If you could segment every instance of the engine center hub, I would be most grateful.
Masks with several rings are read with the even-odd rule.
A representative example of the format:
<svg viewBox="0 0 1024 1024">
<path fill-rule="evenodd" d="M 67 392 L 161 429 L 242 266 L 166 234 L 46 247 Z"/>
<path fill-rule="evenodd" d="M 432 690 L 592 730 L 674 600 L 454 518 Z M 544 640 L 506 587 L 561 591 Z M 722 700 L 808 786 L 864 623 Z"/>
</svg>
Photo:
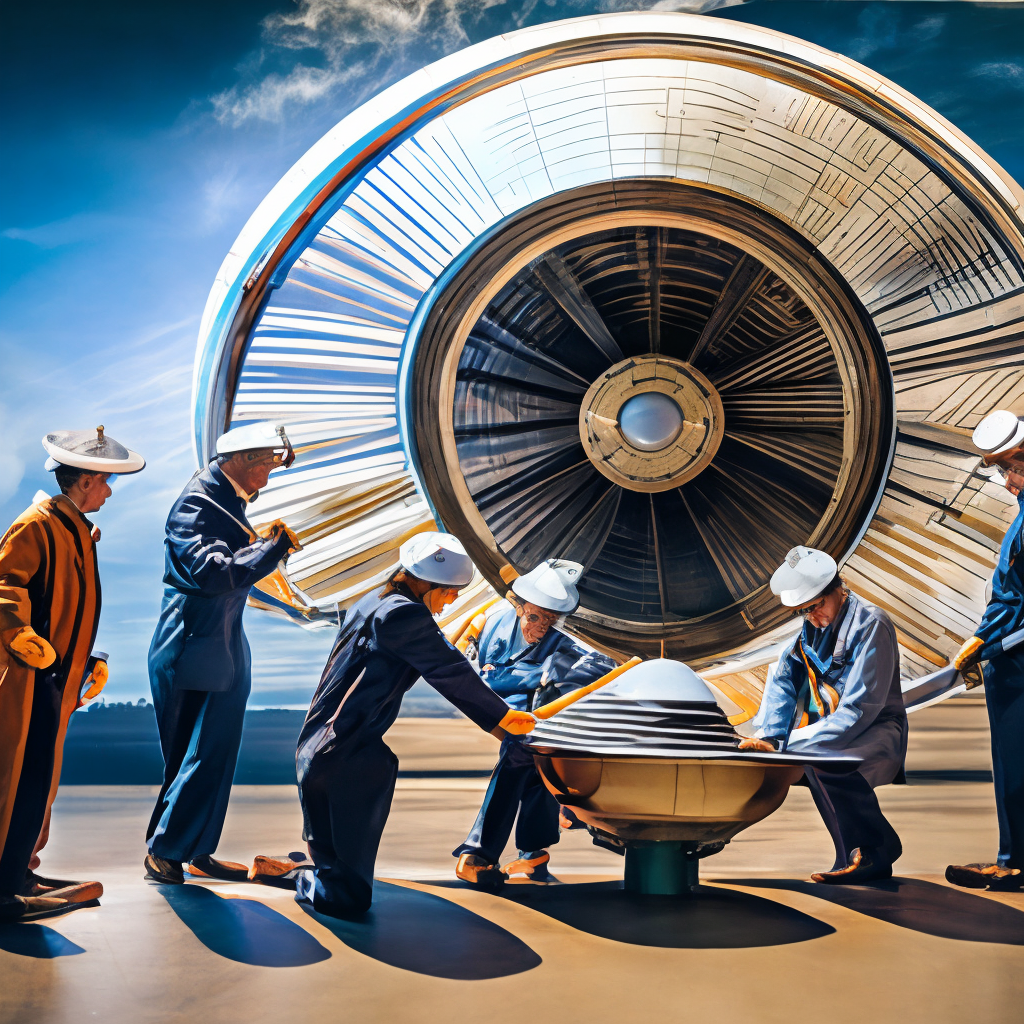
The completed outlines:
<svg viewBox="0 0 1024 1024">
<path fill-rule="evenodd" d="M 694 478 L 712 462 L 724 435 L 724 412 L 721 398 L 706 376 L 684 361 L 659 355 L 630 357 L 614 365 L 594 381 L 583 398 L 579 419 L 580 438 L 587 456 L 601 475 L 632 491 L 652 492 L 668 490 Z"/>
</svg>

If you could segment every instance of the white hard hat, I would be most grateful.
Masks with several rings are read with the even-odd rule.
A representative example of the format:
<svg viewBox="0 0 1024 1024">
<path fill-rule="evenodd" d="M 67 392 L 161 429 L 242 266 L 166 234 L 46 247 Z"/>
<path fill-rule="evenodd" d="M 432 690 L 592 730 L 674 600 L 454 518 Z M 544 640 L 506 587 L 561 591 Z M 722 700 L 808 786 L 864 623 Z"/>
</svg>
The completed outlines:
<svg viewBox="0 0 1024 1024">
<path fill-rule="evenodd" d="M 137 453 L 126 448 L 105 434 L 102 424 L 93 431 L 59 431 L 48 433 L 41 442 L 49 457 L 44 464 L 46 471 L 54 471 L 60 465 L 96 472 L 112 474 L 130 474 L 142 470 L 146 464 L 145 459 Z"/>
<path fill-rule="evenodd" d="M 583 565 L 576 562 L 558 559 L 548 559 L 526 574 L 516 578 L 512 585 L 512 592 L 522 600 L 547 610 L 561 614 L 570 614 L 576 610 L 580 600 L 576 585 L 580 579 L 584 569 Z"/>
<path fill-rule="evenodd" d="M 819 596 L 837 574 L 838 568 L 836 561 L 826 552 L 803 546 L 796 546 L 788 553 L 784 562 L 774 573 L 769 584 L 772 591 L 786 607 L 798 607 L 812 601 Z"/>
<path fill-rule="evenodd" d="M 292 447 L 286 434 L 284 425 L 269 421 L 262 421 L 230 429 L 218 437 L 216 444 L 216 454 L 223 455 L 258 449 Z"/>
<path fill-rule="evenodd" d="M 973 431 L 972 438 L 974 445 L 988 457 L 996 456 L 1024 445 L 1024 421 L 1011 411 L 1005 410 L 997 410 L 984 418 Z"/>
<path fill-rule="evenodd" d="M 400 565 L 419 579 L 447 586 L 465 586 L 471 581 L 474 571 L 474 566 L 460 541 L 450 534 L 437 532 L 426 532 L 414 536 L 400 546 Z"/>
</svg>

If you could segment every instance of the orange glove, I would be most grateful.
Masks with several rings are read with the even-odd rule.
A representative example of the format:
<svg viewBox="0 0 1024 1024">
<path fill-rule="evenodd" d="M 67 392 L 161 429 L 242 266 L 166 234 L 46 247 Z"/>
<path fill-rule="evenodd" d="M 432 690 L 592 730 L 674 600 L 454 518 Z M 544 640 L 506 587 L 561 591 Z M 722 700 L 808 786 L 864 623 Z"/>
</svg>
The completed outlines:
<svg viewBox="0 0 1024 1024">
<path fill-rule="evenodd" d="M 523 735 L 533 731 L 537 721 L 531 713 L 510 709 L 499 723 L 498 727 L 508 733 L 515 735 Z"/>
<path fill-rule="evenodd" d="M 302 545 L 297 536 L 282 520 L 279 519 L 274 521 L 263 529 L 262 536 L 266 539 L 278 540 L 282 533 L 287 535 L 291 545 L 290 551 L 296 551 L 301 549 Z"/>
<path fill-rule="evenodd" d="M 30 627 L 23 627 L 8 641 L 6 645 L 11 654 L 28 667 L 36 669 L 44 669 L 53 664 L 57 656 L 55 651 L 48 641 L 41 637 Z"/>
<path fill-rule="evenodd" d="M 107 683 L 109 676 L 109 671 L 107 662 L 103 660 L 98 660 L 95 664 L 92 672 L 90 676 L 91 682 L 82 694 L 82 700 L 84 701 L 93 699 L 101 693 Z"/>
<path fill-rule="evenodd" d="M 760 738 L 752 737 L 741 739 L 738 750 L 749 750 L 761 752 L 776 752 L 776 747 L 769 741 Z"/>
<path fill-rule="evenodd" d="M 975 653 L 984 645 L 984 641 L 980 637 L 973 636 L 966 640 L 954 657 L 952 662 L 954 667 L 958 670 L 962 669 Z"/>
</svg>

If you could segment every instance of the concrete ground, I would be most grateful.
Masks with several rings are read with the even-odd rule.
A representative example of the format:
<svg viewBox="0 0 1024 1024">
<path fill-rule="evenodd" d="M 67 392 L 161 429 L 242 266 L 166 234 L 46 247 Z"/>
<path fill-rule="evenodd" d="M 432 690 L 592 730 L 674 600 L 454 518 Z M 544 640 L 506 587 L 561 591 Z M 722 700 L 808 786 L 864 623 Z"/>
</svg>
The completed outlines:
<svg viewBox="0 0 1024 1024">
<path fill-rule="evenodd" d="M 989 766 L 984 706 L 960 699 L 912 717 L 911 785 L 881 790 L 881 804 L 903 838 L 906 851 L 892 884 L 834 889 L 807 883 L 808 873 L 831 864 L 831 847 L 805 789 L 793 789 L 784 807 L 701 865 L 704 888 L 695 898 L 631 897 L 620 889 L 622 859 L 592 846 L 584 833 L 567 834 L 553 853 L 558 886 L 508 885 L 500 896 L 473 891 L 454 882 L 451 852 L 473 821 L 485 779 L 402 777 L 381 849 L 374 909 L 364 923 L 343 923 L 307 915 L 282 891 L 246 884 L 195 883 L 165 888 L 142 880 L 142 838 L 155 791 L 150 787 L 66 787 L 59 796 L 43 868 L 52 874 L 102 879 L 107 891 L 100 906 L 43 922 L 0 927 L 0 1019 L 4 1024 L 202 1022 L 350 1021 L 354 1022 L 513 1021 L 661 1021 L 861 1024 L 867 1022 L 1024 1022 L 1024 894 L 996 895 L 953 889 L 941 878 L 945 864 L 992 858 L 996 841 L 991 784 L 980 780 Z M 220 854 L 235 859 L 299 849 L 300 819 L 293 789 L 236 786 Z M 390 738 L 405 771 L 449 773 L 491 767 L 497 744 L 463 720 L 400 720 Z"/>
</svg>

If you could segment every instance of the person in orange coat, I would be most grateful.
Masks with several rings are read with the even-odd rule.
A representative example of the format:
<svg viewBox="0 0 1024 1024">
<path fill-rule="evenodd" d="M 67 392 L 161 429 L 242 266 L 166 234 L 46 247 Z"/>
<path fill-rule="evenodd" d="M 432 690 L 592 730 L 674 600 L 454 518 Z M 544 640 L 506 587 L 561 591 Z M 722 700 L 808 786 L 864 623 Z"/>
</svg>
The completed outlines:
<svg viewBox="0 0 1024 1024">
<path fill-rule="evenodd" d="M 70 716 L 78 704 L 83 680 L 90 679 L 96 687 L 105 679 L 105 664 L 89 664 L 100 611 L 100 589 L 95 547 L 98 532 L 86 515 L 99 509 L 112 492 L 107 482 L 110 474 L 141 471 L 145 460 L 104 435 L 102 426 L 95 431 L 67 431 L 49 434 L 42 441 L 62 494 L 31 505 L 0 538 L 0 921 L 25 920 L 62 912 L 102 895 L 100 883 L 54 883 L 29 870 L 59 780 L 64 737 Z"/>
</svg>

